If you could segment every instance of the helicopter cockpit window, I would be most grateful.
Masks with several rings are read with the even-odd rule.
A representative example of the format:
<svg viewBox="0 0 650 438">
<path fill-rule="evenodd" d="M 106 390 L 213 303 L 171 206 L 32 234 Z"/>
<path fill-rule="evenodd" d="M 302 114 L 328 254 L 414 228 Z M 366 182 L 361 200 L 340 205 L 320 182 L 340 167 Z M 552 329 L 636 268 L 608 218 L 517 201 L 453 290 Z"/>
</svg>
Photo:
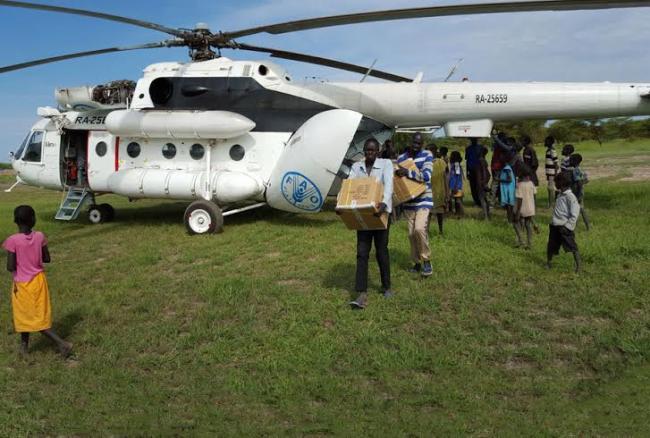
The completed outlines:
<svg viewBox="0 0 650 438">
<path fill-rule="evenodd" d="M 15 152 L 14 157 L 16 159 L 20 159 L 21 156 L 31 136 L 31 131 L 24 139 L 17 151 Z"/>
<path fill-rule="evenodd" d="M 104 141 L 100 141 L 100 142 L 96 144 L 95 151 L 97 156 L 102 157 L 107 153 L 107 145 Z"/>
<path fill-rule="evenodd" d="M 139 156 L 141 150 L 140 145 L 136 142 L 132 142 L 128 144 L 127 149 L 127 153 L 131 158 L 135 158 Z"/>
<path fill-rule="evenodd" d="M 172 95 L 173 91 L 173 86 L 172 81 L 168 78 L 158 78 L 151 82 L 149 89 L 149 93 L 151 97 L 153 103 L 158 105 L 162 105 L 168 102 Z"/>
<path fill-rule="evenodd" d="M 190 155 L 192 159 L 196 160 L 200 160 L 204 155 L 205 150 L 203 146 L 202 145 L 197 143 L 198 144 L 193 144 L 190 149 Z"/>
<path fill-rule="evenodd" d="M 42 144 L 44 135 L 44 131 L 34 131 L 30 138 L 25 150 L 23 161 L 36 162 L 41 162 L 41 156 Z"/>
<path fill-rule="evenodd" d="M 245 154 L 245 150 L 243 146 L 236 144 L 231 147 L 229 153 L 230 156 L 233 161 L 240 161 L 244 158 Z"/>
<path fill-rule="evenodd" d="M 173 143 L 168 143 L 164 145 L 162 149 L 162 153 L 165 158 L 170 159 L 174 158 L 176 154 L 176 147 Z"/>
</svg>

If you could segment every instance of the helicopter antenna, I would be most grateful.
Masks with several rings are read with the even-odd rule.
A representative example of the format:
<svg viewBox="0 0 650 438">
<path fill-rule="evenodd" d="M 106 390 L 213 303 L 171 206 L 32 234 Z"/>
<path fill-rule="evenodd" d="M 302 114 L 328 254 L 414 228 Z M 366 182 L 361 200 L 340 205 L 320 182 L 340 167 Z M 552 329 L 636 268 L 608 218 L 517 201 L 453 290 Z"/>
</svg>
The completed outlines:
<svg viewBox="0 0 650 438">
<path fill-rule="evenodd" d="M 368 75 L 372 72 L 373 68 L 378 60 L 379 59 L 375 59 L 372 63 L 371 65 L 360 81 L 360 82 L 364 82 Z"/>
<path fill-rule="evenodd" d="M 448 82 L 448 81 L 454 74 L 461 63 L 463 62 L 464 58 L 460 58 L 456 63 L 451 69 L 446 77 L 443 82 Z"/>
</svg>

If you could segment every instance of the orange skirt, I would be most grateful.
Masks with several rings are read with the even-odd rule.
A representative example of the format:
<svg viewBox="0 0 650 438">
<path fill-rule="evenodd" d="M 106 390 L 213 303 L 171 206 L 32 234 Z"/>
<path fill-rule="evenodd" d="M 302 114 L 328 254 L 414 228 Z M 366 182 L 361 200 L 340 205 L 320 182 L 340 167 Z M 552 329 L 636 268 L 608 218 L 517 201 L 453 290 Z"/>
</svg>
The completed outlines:
<svg viewBox="0 0 650 438">
<path fill-rule="evenodd" d="M 49 329 L 52 325 L 51 308 L 48 285 L 45 274 L 41 271 L 28 282 L 13 282 L 12 304 L 14 327 L 16 332 L 34 332 Z"/>
</svg>

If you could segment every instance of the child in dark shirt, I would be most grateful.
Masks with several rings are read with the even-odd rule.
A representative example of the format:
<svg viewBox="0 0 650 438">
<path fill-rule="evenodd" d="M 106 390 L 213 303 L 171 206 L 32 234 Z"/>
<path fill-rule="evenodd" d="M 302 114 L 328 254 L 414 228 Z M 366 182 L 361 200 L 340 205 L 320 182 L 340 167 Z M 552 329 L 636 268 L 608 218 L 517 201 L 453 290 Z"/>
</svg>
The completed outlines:
<svg viewBox="0 0 650 438">
<path fill-rule="evenodd" d="M 560 171 L 565 171 L 569 169 L 570 167 L 570 162 L 569 162 L 571 154 L 575 153 L 575 147 L 571 144 L 567 144 L 562 148 L 561 155 L 562 153 L 562 158 L 560 166 Z"/>
<path fill-rule="evenodd" d="M 590 222 L 584 206 L 584 185 L 588 183 L 588 179 L 587 175 L 580 167 L 582 160 L 582 156 L 576 153 L 569 156 L 569 169 L 572 174 L 572 183 L 571 188 L 577 199 L 580 205 L 581 215 L 586 228 L 588 231 L 590 228 Z"/>
<path fill-rule="evenodd" d="M 459 151 L 452 151 L 450 158 L 449 188 L 453 205 L 453 210 L 458 218 L 464 216 L 463 197 L 464 196 L 463 189 L 464 183 L 463 185 L 464 175 L 462 165 L 462 157 Z"/>
</svg>

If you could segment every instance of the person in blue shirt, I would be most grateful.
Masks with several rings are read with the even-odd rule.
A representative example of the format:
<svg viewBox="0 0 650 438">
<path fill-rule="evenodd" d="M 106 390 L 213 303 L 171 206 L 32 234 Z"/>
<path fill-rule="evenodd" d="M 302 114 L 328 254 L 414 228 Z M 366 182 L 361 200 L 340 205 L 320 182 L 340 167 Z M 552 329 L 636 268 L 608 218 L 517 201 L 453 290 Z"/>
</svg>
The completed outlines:
<svg viewBox="0 0 650 438">
<path fill-rule="evenodd" d="M 472 198 L 475 205 L 481 207 L 481 200 L 480 196 L 481 192 L 479 178 L 481 154 L 483 146 L 478 143 L 478 138 L 470 138 L 470 145 L 467 146 L 465 150 L 465 154 L 467 177 L 469 181 Z"/>
<path fill-rule="evenodd" d="M 379 266 L 383 295 L 387 299 L 395 294 L 391 289 L 390 266 L 389 252 L 388 247 L 390 222 L 386 229 L 374 230 L 357 230 L 357 259 L 355 289 L 357 297 L 349 303 L 352 308 L 358 310 L 365 309 L 367 302 L 368 262 L 373 240 L 375 245 L 376 257 Z M 349 177 L 350 179 L 372 177 L 383 184 L 384 192 L 376 214 L 379 215 L 385 212 L 390 214 L 392 210 L 393 180 L 393 165 L 391 160 L 378 158 L 379 152 L 379 144 L 376 139 L 370 138 L 364 142 L 364 160 L 353 164 Z"/>
<path fill-rule="evenodd" d="M 433 156 L 431 152 L 423 148 L 423 139 L 420 133 L 413 134 L 411 147 L 397 158 L 398 169 L 394 173 L 400 177 L 405 177 L 425 184 L 425 190 L 421 195 L 401 205 L 408 224 L 408 229 L 413 265 L 409 272 L 418 273 L 426 277 L 433 274 L 430 258 L 430 250 L 428 236 L 428 226 L 430 213 L 433 207 L 433 201 L 431 183 Z M 410 170 L 398 165 L 409 159 L 414 159 L 416 169 Z"/>
<path fill-rule="evenodd" d="M 450 164 L 449 185 L 452 202 L 452 208 L 455 213 L 457 218 L 460 218 L 464 216 L 463 198 L 464 194 L 464 178 L 462 166 L 462 157 L 460 151 L 452 151 L 450 157 Z"/>
</svg>

